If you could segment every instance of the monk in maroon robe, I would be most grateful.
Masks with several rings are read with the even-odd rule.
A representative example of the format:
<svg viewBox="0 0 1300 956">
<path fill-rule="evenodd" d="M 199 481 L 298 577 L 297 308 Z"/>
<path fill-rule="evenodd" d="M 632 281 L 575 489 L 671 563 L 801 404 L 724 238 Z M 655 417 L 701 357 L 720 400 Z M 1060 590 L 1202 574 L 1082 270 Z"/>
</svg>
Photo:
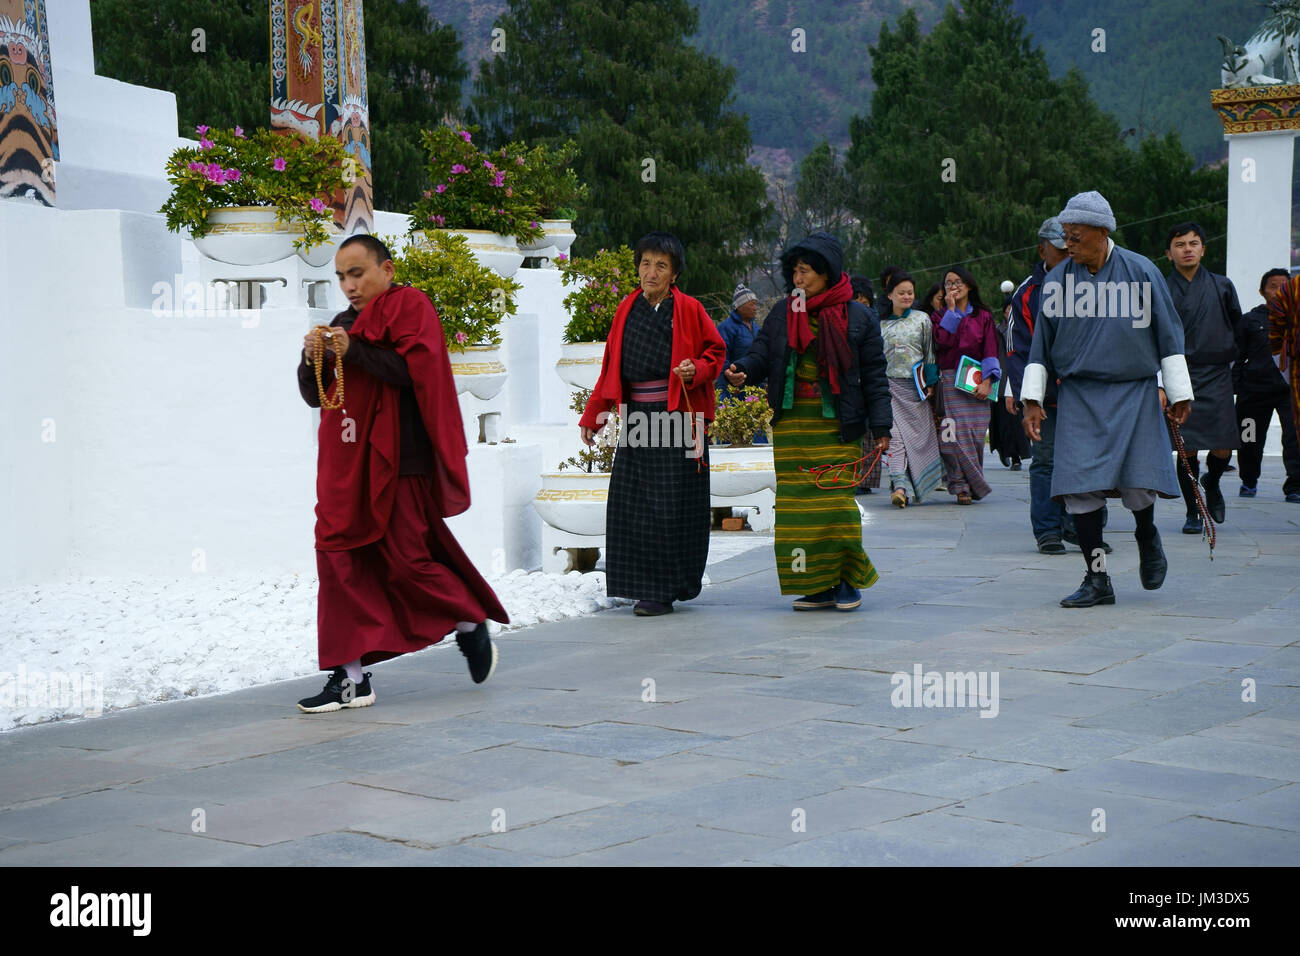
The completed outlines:
<svg viewBox="0 0 1300 956">
<path fill-rule="evenodd" d="M 506 612 L 442 520 L 470 507 L 466 440 L 439 317 L 427 296 L 417 289 L 393 284 L 394 268 L 387 246 L 370 235 L 355 235 L 343 241 L 335 257 L 336 273 L 351 307 L 334 318 L 328 333 L 316 328 L 307 333 L 298 373 L 300 392 L 309 406 L 322 407 L 313 356 L 324 346 L 320 372 L 327 406 L 337 401 L 341 386 L 335 379 L 336 355 L 343 359 L 342 408 L 322 408 L 319 430 L 316 524 L 319 665 L 332 673 L 322 693 L 298 702 L 299 709 L 310 714 L 371 705 L 375 699 L 369 674 L 362 667 L 437 643 L 454 630 L 475 683 L 484 682 L 496 668 L 497 650 L 488 635 L 487 619 L 508 623 Z"/>
</svg>

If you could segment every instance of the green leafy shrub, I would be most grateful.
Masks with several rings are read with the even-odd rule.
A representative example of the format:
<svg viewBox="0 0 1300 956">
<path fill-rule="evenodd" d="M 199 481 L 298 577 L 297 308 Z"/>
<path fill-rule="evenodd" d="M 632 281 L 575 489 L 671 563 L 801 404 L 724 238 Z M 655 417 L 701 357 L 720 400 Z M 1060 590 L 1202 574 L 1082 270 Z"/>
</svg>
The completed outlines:
<svg viewBox="0 0 1300 956">
<path fill-rule="evenodd" d="M 523 243 L 543 236 L 534 204 L 523 187 L 525 159 L 522 154 L 509 154 L 503 151 L 489 155 L 474 146 L 470 130 L 440 126 L 420 133 L 427 156 L 425 171 L 427 185 L 411 211 L 411 231 L 439 229 L 480 229 L 504 235 L 512 235 Z"/>
<path fill-rule="evenodd" d="M 505 315 L 514 313 L 516 308 L 515 296 L 521 288 L 520 283 L 502 277 L 476 261 L 464 236 L 434 231 L 399 252 L 394 251 L 395 279 L 419 289 L 428 295 L 438 312 L 447 346 L 450 352 L 463 352 L 471 345 L 498 345 L 501 340 L 499 326 Z M 397 250 L 397 240 L 392 237 L 384 237 L 390 249 Z"/>
<path fill-rule="evenodd" d="M 611 473 L 621 425 L 617 412 L 611 411 L 605 422 L 604 427 L 597 433 L 594 445 L 589 448 L 584 445 L 576 456 L 571 457 L 560 463 L 559 470 L 571 468 L 589 473 Z M 590 389 L 580 389 L 573 392 L 570 408 L 581 415 L 584 411 L 591 394 Z"/>
<path fill-rule="evenodd" d="M 302 227 L 303 234 L 293 245 L 306 250 L 331 240 L 329 228 L 335 214 L 331 205 L 333 193 L 346 185 L 345 163 L 350 162 L 340 141 L 328 136 L 314 141 L 261 128 L 246 136 L 239 126 L 224 131 L 201 125 L 196 128 L 200 145 L 175 149 L 166 163 L 166 174 L 173 191 L 160 210 L 172 232 L 187 229 L 195 239 L 207 235 L 213 227 L 207 220 L 211 210 L 242 206 L 276 207 L 281 225 Z"/>
<path fill-rule="evenodd" d="M 571 220 L 577 217 L 576 207 L 588 198 L 589 188 L 579 180 L 572 166 L 579 153 L 577 143 L 570 139 L 558 148 L 541 145 L 528 148 L 522 143 L 511 143 L 501 150 L 502 160 L 522 155 L 523 191 L 535 208 L 537 220 Z"/>
<path fill-rule="evenodd" d="M 711 444 L 728 444 L 734 447 L 750 446 L 756 433 L 769 430 L 773 413 L 767 402 L 765 388 L 752 386 L 745 386 L 741 388 L 731 388 L 727 397 L 717 404 L 715 416 L 709 430 Z"/>
<path fill-rule="evenodd" d="M 569 343 L 605 341 L 608 337 L 615 313 L 620 302 L 638 287 L 639 281 L 633 262 L 633 250 L 625 245 L 613 251 L 602 249 L 594 256 L 586 258 L 571 258 L 562 254 L 555 259 L 562 276 L 562 285 L 576 287 L 562 301 L 571 318 L 563 331 L 563 341 Z"/>
</svg>

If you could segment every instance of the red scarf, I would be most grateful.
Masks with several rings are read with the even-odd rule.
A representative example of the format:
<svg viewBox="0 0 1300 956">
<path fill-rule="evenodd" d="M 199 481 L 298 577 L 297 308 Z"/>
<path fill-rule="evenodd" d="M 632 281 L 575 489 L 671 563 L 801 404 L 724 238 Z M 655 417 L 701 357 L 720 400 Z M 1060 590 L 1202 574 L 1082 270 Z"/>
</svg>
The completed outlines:
<svg viewBox="0 0 1300 956">
<path fill-rule="evenodd" d="M 1286 371 L 1297 437 L 1300 438 L 1300 368 L 1296 368 L 1300 360 L 1300 275 L 1289 279 L 1275 302 L 1270 304 L 1269 344 L 1271 353 L 1282 356 L 1286 362 Z"/>
<path fill-rule="evenodd" d="M 851 365 L 852 358 L 847 339 L 847 304 L 853 299 L 851 282 L 847 273 L 842 273 L 838 282 L 805 301 L 806 308 L 794 308 L 801 296 L 793 293 L 787 300 L 786 318 L 789 344 L 795 352 L 803 354 L 815 339 L 817 343 L 817 361 L 819 378 L 828 378 L 833 394 L 841 394 L 841 377 Z M 809 319 L 811 313 L 818 315 L 818 333 L 814 338 Z"/>
</svg>

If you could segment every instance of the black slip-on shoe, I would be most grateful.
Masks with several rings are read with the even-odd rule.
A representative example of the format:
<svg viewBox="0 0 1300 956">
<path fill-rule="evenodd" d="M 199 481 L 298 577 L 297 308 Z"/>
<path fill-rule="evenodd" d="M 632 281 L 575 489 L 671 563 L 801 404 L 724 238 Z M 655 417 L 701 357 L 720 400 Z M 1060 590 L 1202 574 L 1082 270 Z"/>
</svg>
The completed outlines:
<svg viewBox="0 0 1300 956">
<path fill-rule="evenodd" d="M 487 621 L 479 624 L 473 632 L 467 633 L 458 632 L 456 636 L 457 645 L 466 658 L 470 675 L 475 684 L 483 683 L 494 673 L 498 660 L 498 651 L 496 645 L 490 640 Z"/>
<path fill-rule="evenodd" d="M 1038 551 L 1043 554 L 1056 555 L 1066 554 L 1067 550 L 1059 537 L 1052 535 L 1047 535 L 1037 542 Z"/>
<path fill-rule="evenodd" d="M 1212 520 L 1217 524 L 1223 524 L 1226 518 L 1225 501 L 1218 482 L 1211 483 L 1207 482 L 1209 475 L 1201 475 L 1200 483 L 1205 492 L 1205 497 L 1207 509 Z"/>
<path fill-rule="evenodd" d="M 1137 538 L 1140 559 L 1139 566 L 1140 581 L 1144 589 L 1151 590 L 1160 589 L 1167 574 L 1168 564 L 1158 531 L 1153 529 L 1153 535 L 1148 539 Z"/>
<path fill-rule="evenodd" d="M 830 588 L 823 591 L 797 599 L 792 606 L 794 610 L 800 611 L 830 608 L 836 606 L 836 594 L 837 588 Z"/>
<path fill-rule="evenodd" d="M 1069 608 L 1086 607 L 1097 605 L 1112 605 L 1116 602 L 1109 575 L 1103 572 L 1098 573 L 1088 572 L 1085 577 L 1079 589 L 1061 601 L 1060 606 Z"/>
<path fill-rule="evenodd" d="M 671 601 L 667 603 L 649 600 L 640 600 L 634 606 L 634 614 L 638 616 L 657 616 L 665 614 L 672 613 L 673 607 Z"/>
<path fill-rule="evenodd" d="M 332 670 L 331 675 L 324 688 L 319 694 L 299 701 L 297 705 L 300 711 L 307 713 L 323 713 L 369 706 L 375 702 L 375 695 L 370 683 L 371 673 L 366 672 L 361 683 L 357 684 L 347 677 L 346 669 L 340 667 Z"/>
</svg>

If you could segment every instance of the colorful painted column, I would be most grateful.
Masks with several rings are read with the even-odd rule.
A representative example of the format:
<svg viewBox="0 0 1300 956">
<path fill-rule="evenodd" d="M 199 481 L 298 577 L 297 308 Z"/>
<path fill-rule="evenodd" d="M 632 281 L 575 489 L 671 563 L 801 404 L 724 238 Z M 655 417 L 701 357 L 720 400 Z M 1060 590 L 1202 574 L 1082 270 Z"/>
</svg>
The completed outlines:
<svg viewBox="0 0 1300 956">
<path fill-rule="evenodd" d="M 271 95 L 271 128 L 312 138 L 327 134 L 341 140 L 352 163 L 346 172 L 352 183 L 334 196 L 335 218 L 346 234 L 372 231 L 373 207 L 362 0 L 270 0 L 272 90 Z"/>
<path fill-rule="evenodd" d="M 0 0 L 0 198 L 20 197 L 33 199 L 49 207 L 55 204 L 55 164 L 59 159 L 59 152 L 49 42 L 44 0 Z"/>
</svg>

